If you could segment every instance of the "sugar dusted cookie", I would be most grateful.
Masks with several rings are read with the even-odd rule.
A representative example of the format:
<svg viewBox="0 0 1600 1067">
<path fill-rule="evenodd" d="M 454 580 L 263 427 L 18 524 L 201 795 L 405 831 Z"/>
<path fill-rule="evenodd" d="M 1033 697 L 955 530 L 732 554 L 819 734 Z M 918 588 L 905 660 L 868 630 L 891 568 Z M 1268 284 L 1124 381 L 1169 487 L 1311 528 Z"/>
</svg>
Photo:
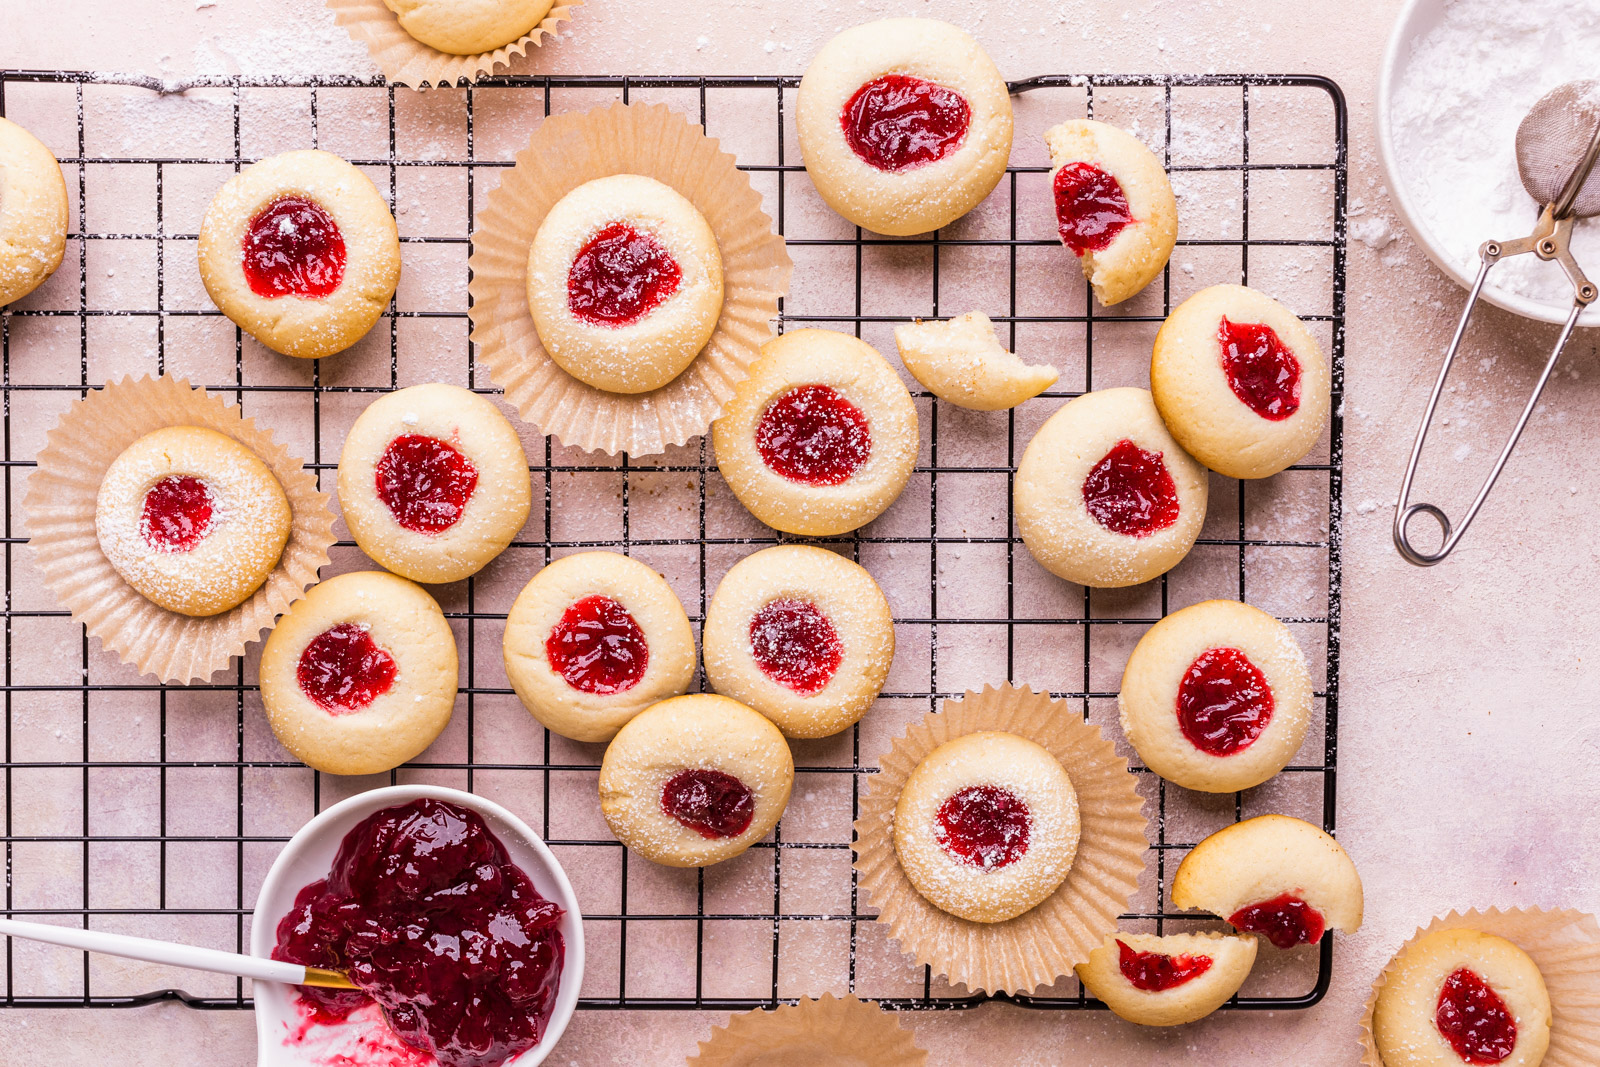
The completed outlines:
<svg viewBox="0 0 1600 1067">
<path fill-rule="evenodd" d="M 527 35 L 544 19 L 553 5 L 553 0 L 384 0 L 387 7 L 396 14 L 400 25 L 412 38 L 439 51 L 457 55 L 475 55 L 496 50 Z"/>
<path fill-rule="evenodd" d="M 902 361 L 915 379 L 941 399 L 964 408 L 983 411 L 1010 409 L 1047 389 L 1060 378 L 1055 367 L 1028 365 L 1001 346 L 990 318 L 976 310 L 946 321 L 921 321 L 895 327 L 895 338 Z"/>
<path fill-rule="evenodd" d="M 21 126 L 0 117 L 0 307 L 13 303 L 39 287 L 60 265 L 64 253 L 68 215 L 67 191 L 60 166 L 48 148 Z"/>
</svg>

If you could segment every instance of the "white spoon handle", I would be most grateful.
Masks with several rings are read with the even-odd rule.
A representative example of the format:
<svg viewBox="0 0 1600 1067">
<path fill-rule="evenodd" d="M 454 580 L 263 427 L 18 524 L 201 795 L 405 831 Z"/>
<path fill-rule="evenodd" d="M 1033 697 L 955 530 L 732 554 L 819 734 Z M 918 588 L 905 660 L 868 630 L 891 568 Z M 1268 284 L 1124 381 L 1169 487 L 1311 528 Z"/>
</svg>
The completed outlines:
<svg viewBox="0 0 1600 1067">
<path fill-rule="evenodd" d="M 304 984 L 307 969 L 302 965 L 212 949 L 100 931 L 58 926 L 0 918 L 0 934 L 145 961 L 288 984 Z"/>
</svg>

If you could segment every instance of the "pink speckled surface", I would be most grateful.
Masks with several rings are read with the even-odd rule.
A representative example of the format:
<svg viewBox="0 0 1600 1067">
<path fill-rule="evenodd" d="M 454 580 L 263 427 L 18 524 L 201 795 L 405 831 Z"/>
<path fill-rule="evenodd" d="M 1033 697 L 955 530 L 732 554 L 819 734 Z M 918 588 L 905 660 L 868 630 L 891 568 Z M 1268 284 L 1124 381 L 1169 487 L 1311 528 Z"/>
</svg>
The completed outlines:
<svg viewBox="0 0 1600 1067">
<path fill-rule="evenodd" d="M 1600 431 L 1596 336 L 1580 334 L 1491 502 L 1452 561 L 1428 572 L 1404 565 L 1389 545 L 1390 501 L 1461 296 L 1404 234 L 1381 249 L 1351 241 L 1347 348 L 1345 581 L 1339 803 L 1340 838 L 1360 866 L 1367 888 L 1367 925 L 1340 941 L 1332 993 L 1310 1012 L 1223 1014 L 1176 1032 L 1140 1031 L 1103 1013 L 1036 1014 L 1000 1006 L 908 1018 L 935 1065 L 1089 1063 L 1114 1067 L 1178 1062 L 1311 1067 L 1354 1064 L 1356 1020 L 1372 976 L 1414 927 L 1455 906 L 1600 906 L 1600 778 L 1595 777 L 1597 658 L 1585 655 L 1600 624 L 1600 601 L 1590 591 L 1600 567 L 1591 518 L 1600 504 L 1589 441 Z M 1351 210 L 1393 221 L 1376 162 L 1372 116 L 1379 54 L 1399 0 L 1068 1 L 992 3 L 964 0 L 807 5 L 721 0 L 673 11 L 637 0 L 590 0 L 572 24 L 520 69 L 566 73 L 799 73 L 815 48 L 838 28 L 884 14 L 930 14 L 968 26 L 1011 78 L 1046 71 L 1303 71 L 1334 76 L 1351 100 Z M 366 56 L 309 0 L 10 0 L 0 7 L 0 66 L 144 71 L 178 77 L 193 73 L 367 73 Z M 167 1005 L 123 1012 L 0 1011 L 0 1062 L 154 1065 L 251 1063 L 255 1036 L 248 1013 L 197 1012 Z M 1482 315 L 1418 493 L 1459 509 L 1493 452 L 1555 331 L 1491 311 Z M 551 1064 L 675 1064 L 722 1018 L 719 1014 L 579 1013 Z M 40 827 L 77 825 L 78 771 L 36 772 L 24 800 Z M 17 846 L 17 891 L 49 894 L 48 881 L 81 878 L 73 846 Z M 90 354 L 96 380 L 146 359 L 146 339 L 110 320 Z M 30 367 L 40 376 L 76 381 L 76 341 L 42 333 L 28 340 Z M 149 271 L 137 261 L 107 265 L 105 300 L 141 300 Z M 43 404 L 13 412 L 13 449 L 34 448 L 55 414 Z M 60 672 L 50 650 L 66 635 L 41 631 L 19 645 L 19 669 Z M 122 737 L 90 739 L 103 752 L 152 746 L 150 707 L 140 707 Z M 233 742 L 197 717 L 177 743 L 198 759 Z M 430 375 L 427 337 L 402 346 L 403 371 L 417 381 Z M 400 299 L 433 296 L 429 271 L 409 261 Z M 26 724 L 47 745 L 50 730 L 79 721 L 75 705 Z M 189 938 L 210 919 L 145 927 L 146 932 Z M 169 275 L 169 298 L 204 300 L 190 277 Z M 125 136 L 167 142 L 184 131 L 133 125 Z M 113 807 L 102 814 L 136 828 L 148 813 Z M 413 224 L 460 227 L 430 207 Z M 202 205 L 213 179 L 196 174 L 189 195 Z M 300 415 L 287 400 L 275 423 L 290 429 Z M 818 834 L 839 833 L 822 809 L 812 815 Z M 19 597 L 41 599 L 26 573 L 18 573 Z M 245 857 L 257 879 L 270 849 Z M 184 983 L 196 993 L 218 992 L 201 980 Z M 204 845 L 180 860 L 204 865 Z M 514 706 L 480 716 L 521 715 Z"/>
</svg>

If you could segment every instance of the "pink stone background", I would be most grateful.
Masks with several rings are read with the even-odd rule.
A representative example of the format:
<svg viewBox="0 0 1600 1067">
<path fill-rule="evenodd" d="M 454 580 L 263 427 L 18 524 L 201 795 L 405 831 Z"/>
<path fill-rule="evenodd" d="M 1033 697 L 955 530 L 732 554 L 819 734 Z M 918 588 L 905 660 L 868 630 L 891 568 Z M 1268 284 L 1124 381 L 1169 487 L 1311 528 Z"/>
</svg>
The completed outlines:
<svg viewBox="0 0 1600 1067">
<path fill-rule="evenodd" d="M 1324 1004 L 1307 1012 L 1225 1013 L 1175 1032 L 1141 1031 L 1103 1013 L 1037 1013 L 1002 1007 L 906 1016 L 934 1063 L 1329 1065 L 1354 1064 L 1356 1022 L 1372 976 L 1412 929 L 1437 913 L 1472 906 L 1598 906 L 1600 781 L 1594 774 L 1597 667 L 1584 661 L 1600 610 L 1589 590 L 1600 567 L 1590 519 L 1600 501 L 1589 442 L 1598 430 L 1594 331 L 1579 335 L 1492 500 L 1451 562 L 1427 572 L 1403 564 L 1389 544 L 1390 507 L 1417 418 L 1462 297 L 1404 234 L 1382 248 L 1351 241 L 1347 349 L 1344 630 L 1338 824 L 1367 884 L 1367 925 L 1339 941 L 1333 989 Z M 982 3 L 972 0 L 796 4 L 718 0 L 693 8 L 630 0 L 592 0 L 557 40 L 517 69 L 553 73 L 799 73 L 820 43 L 844 26 L 890 13 L 947 17 L 975 32 L 1010 78 L 1045 72 L 1267 71 L 1325 73 L 1341 83 L 1351 102 L 1351 217 L 1393 220 L 1376 162 L 1373 119 L 1378 61 L 1396 0 L 1216 0 L 1174 5 L 1167 0 Z M 10 0 L 0 7 L 0 66 L 139 71 L 180 78 L 193 73 L 368 74 L 369 61 L 311 0 Z M 0 1061 L 81 1064 L 251 1063 L 255 1037 L 248 1012 L 199 1012 L 166 1005 L 128 1011 L 0 1011 Z M 1485 310 L 1445 410 L 1418 494 L 1458 513 L 1493 454 L 1555 330 Z M 674 1064 L 724 1018 L 716 1013 L 580 1013 L 551 1064 Z M 123 260 L 92 264 L 91 300 L 106 306 L 153 306 L 150 266 L 137 249 L 113 249 Z M 103 319 L 91 350 L 91 380 L 146 365 L 149 340 L 135 324 Z M 25 338 L 13 330 L 13 363 L 25 358 L 35 379 L 77 380 L 76 339 L 42 329 Z M 42 773 L 30 798 L 42 819 L 77 825 L 77 772 Z M 402 232 L 461 232 L 467 221 L 423 200 L 448 189 L 400 189 Z M 433 271 L 409 258 L 400 301 L 447 302 L 461 266 L 446 257 Z M 459 378 L 461 362 L 436 362 L 434 337 L 402 337 L 403 379 Z M 99 229 L 148 229 L 139 198 L 113 187 L 89 193 L 109 214 L 90 223 Z M 129 150 L 166 151 L 186 132 L 178 108 L 164 121 L 123 123 Z M 62 672 L 61 632 L 21 640 L 15 670 Z M 14 450 L 35 449 L 56 413 L 44 399 L 14 411 Z M 54 730 L 78 723 L 75 705 L 16 724 L 17 740 L 47 751 Z M 124 735 L 90 739 L 100 752 L 147 749 L 152 708 L 133 705 Z M 168 261 L 168 307 L 206 300 L 186 263 Z M 197 173 L 168 192 L 175 210 L 201 211 L 216 177 Z M 209 320 L 198 320 L 189 373 L 231 379 L 231 355 L 214 369 L 204 365 Z M 17 851 L 17 881 L 78 860 Z M 256 409 L 287 430 L 306 421 L 296 398 Z M 1272 287 L 1325 289 L 1326 277 L 1285 267 Z M 189 750 L 232 749 L 196 715 Z M 49 597 L 18 567 L 18 601 L 43 606 Z M 1131 352 L 1095 384 L 1140 380 Z M 809 825 L 824 840 L 849 830 L 819 807 Z M 326 364 L 348 382 L 388 359 Z M 523 713 L 479 699 L 486 728 Z M 272 107 L 260 114 L 261 151 L 278 148 Z M 142 930 L 174 938 L 203 936 L 194 924 Z M 660 521 L 672 522 L 672 496 L 662 487 Z M 208 859 L 200 848 L 182 860 L 202 870 Z M 252 869 L 270 862 L 270 849 L 246 859 Z M 1299 514 L 1291 486 L 1281 514 Z"/>
</svg>

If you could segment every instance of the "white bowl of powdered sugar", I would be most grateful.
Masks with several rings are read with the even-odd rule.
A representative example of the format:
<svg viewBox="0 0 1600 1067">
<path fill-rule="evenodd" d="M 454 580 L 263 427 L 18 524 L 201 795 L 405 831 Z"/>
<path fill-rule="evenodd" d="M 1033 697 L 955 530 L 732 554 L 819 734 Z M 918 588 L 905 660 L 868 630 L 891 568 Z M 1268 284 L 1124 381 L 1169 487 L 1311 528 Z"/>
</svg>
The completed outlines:
<svg viewBox="0 0 1600 1067">
<path fill-rule="evenodd" d="M 1385 58 L 1379 93 L 1379 144 L 1388 185 L 1397 212 L 1437 266 L 1465 287 L 1470 287 L 1480 266 L 1478 248 L 1484 241 L 1521 238 L 1531 234 L 1541 209 L 1524 190 L 1516 166 L 1515 135 L 1522 118 L 1540 97 L 1562 83 L 1600 77 L 1600 0 L 1409 0 L 1392 34 Z M 1573 289 L 1558 265 L 1527 254 L 1499 262 L 1490 273 L 1483 295 L 1492 303 L 1520 315 L 1548 322 L 1564 323 L 1573 306 Z M 1600 216 L 1577 222 L 1572 243 L 1573 256 L 1591 277 L 1600 277 Z M 1599 304 L 1587 310 L 1579 320 L 1582 326 L 1600 326 Z"/>
</svg>

